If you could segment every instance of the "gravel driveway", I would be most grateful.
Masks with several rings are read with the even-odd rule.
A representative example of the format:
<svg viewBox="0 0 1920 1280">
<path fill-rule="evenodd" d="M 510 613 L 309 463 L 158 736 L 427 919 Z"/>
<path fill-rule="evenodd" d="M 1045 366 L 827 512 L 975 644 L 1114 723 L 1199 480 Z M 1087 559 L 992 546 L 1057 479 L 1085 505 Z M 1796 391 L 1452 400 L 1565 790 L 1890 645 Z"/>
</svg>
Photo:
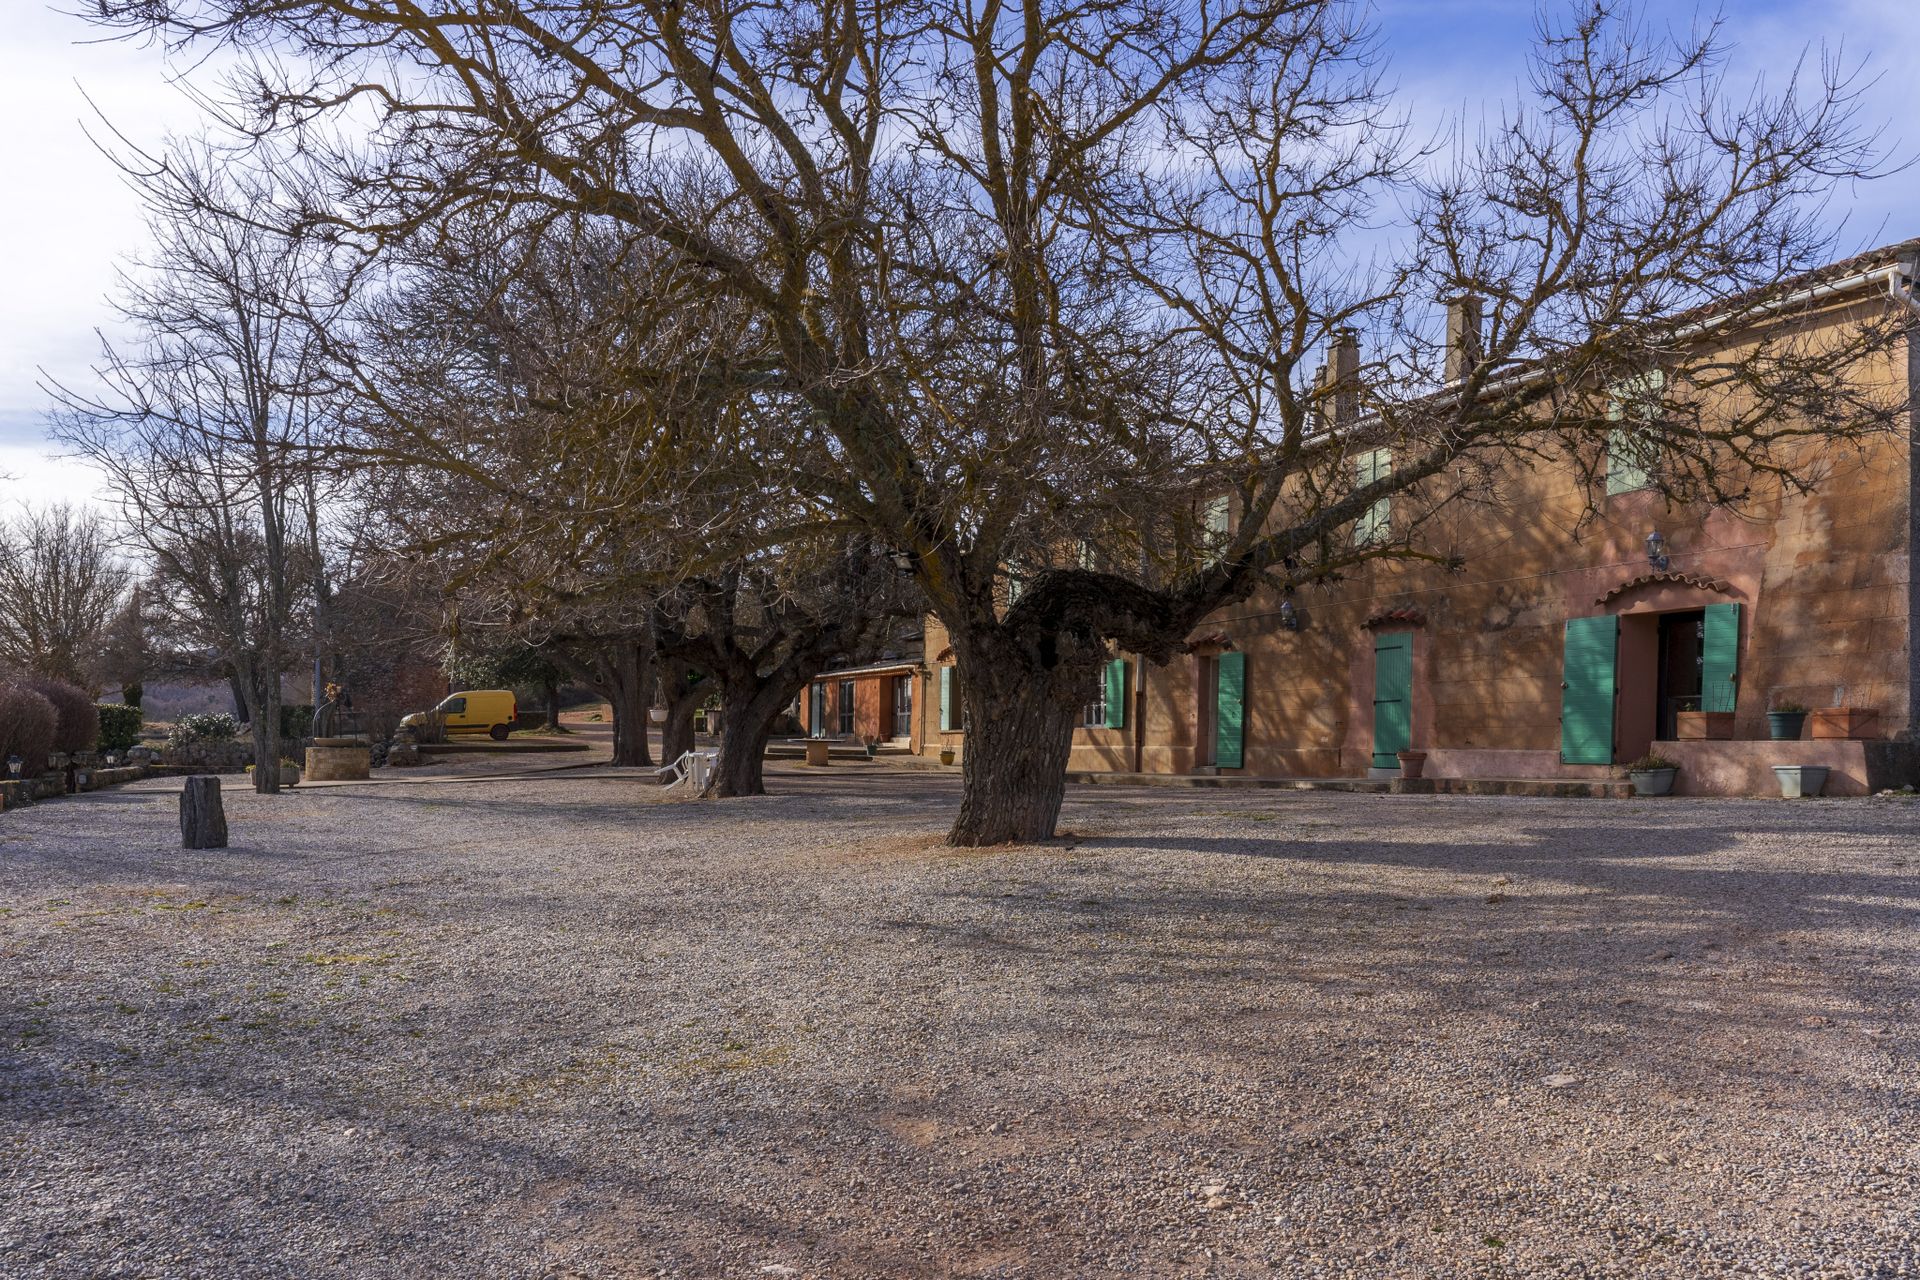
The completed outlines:
<svg viewBox="0 0 1920 1280">
<path fill-rule="evenodd" d="M 815 774 L 775 765 L 770 798 L 720 803 L 664 803 L 656 789 L 600 771 L 316 789 L 267 800 L 227 788 L 234 848 L 178 850 L 174 783 L 149 783 L 0 815 L 0 1272 L 8 1276 L 1920 1276 L 1919 806 L 1897 801 L 1591 801 L 1072 789 L 1060 846 L 959 854 L 938 843 L 957 796 L 952 777 L 855 765 Z"/>
</svg>

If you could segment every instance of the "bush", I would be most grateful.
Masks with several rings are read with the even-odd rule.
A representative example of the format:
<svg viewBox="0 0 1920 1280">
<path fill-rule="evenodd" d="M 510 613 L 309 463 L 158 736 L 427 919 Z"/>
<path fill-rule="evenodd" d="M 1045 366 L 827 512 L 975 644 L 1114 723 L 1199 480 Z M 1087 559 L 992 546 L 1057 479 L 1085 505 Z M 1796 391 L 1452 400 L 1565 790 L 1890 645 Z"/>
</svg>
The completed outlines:
<svg viewBox="0 0 1920 1280">
<path fill-rule="evenodd" d="M 23 761 L 22 777 L 34 777 L 47 770 L 49 756 L 54 750 L 58 714 L 52 703 L 36 690 L 19 683 L 0 683 L 0 766 L 9 755 L 19 755 Z"/>
<path fill-rule="evenodd" d="M 38 693 L 54 706 L 57 718 L 54 733 L 54 751 L 68 753 L 91 751 L 99 739 L 99 716 L 92 698 L 79 687 L 59 680 L 36 678 L 19 682 Z"/>
<path fill-rule="evenodd" d="M 1656 753 L 1651 752 L 1624 766 L 1626 772 L 1649 772 L 1668 769 L 1679 769 L 1677 762 Z"/>
<path fill-rule="evenodd" d="M 280 735 L 283 740 L 294 741 L 311 736 L 315 708 L 310 704 L 282 704 L 280 711 Z"/>
<path fill-rule="evenodd" d="M 144 714 L 138 706 L 104 703 L 97 706 L 99 725 L 99 746 L 102 751 L 126 751 L 138 742 L 140 731 L 144 723 Z"/>
<path fill-rule="evenodd" d="M 170 746 L 181 747 L 202 743 L 232 741 L 239 733 L 239 724 L 230 713 L 202 713 L 182 716 L 174 724 L 168 739 Z"/>
</svg>

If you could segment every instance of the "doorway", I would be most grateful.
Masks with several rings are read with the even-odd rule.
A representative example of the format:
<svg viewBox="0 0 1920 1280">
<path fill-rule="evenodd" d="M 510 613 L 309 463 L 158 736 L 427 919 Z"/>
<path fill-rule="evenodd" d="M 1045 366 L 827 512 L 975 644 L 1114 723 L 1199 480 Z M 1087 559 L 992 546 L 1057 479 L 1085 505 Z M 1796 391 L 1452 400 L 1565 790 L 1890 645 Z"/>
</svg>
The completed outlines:
<svg viewBox="0 0 1920 1280">
<path fill-rule="evenodd" d="M 1656 738 L 1669 741 L 1676 738 L 1677 712 L 1701 710 L 1705 652 L 1705 610 L 1660 614 L 1658 623 Z"/>
<path fill-rule="evenodd" d="M 1200 769 L 1213 767 L 1216 763 L 1218 694 L 1219 690 L 1219 665 L 1217 656 L 1208 655 L 1195 658 L 1196 692 L 1196 708 L 1194 754 L 1194 768 Z"/>
<path fill-rule="evenodd" d="M 904 675 L 895 678 L 892 683 L 892 737 L 904 740 L 910 738 L 912 730 L 912 676 Z"/>
<path fill-rule="evenodd" d="M 1374 678 L 1372 768 L 1398 769 L 1398 752 L 1409 750 L 1411 737 L 1412 660 L 1412 633 L 1407 631 L 1376 633 L 1374 640 Z"/>
</svg>

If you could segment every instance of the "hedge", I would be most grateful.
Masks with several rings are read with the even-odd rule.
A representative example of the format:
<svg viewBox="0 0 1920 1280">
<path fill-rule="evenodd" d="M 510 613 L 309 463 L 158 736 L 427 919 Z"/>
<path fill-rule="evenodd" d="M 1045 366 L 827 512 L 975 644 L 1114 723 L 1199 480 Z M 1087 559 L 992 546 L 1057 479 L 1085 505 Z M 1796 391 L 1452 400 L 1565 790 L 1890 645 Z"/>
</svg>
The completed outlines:
<svg viewBox="0 0 1920 1280">
<path fill-rule="evenodd" d="M 48 769 L 48 758 L 53 751 L 58 714 L 52 703 L 37 691 L 19 682 L 0 683 L 0 770 L 7 756 L 19 755 L 23 762 L 23 776 L 36 777 Z"/>
<path fill-rule="evenodd" d="M 54 734 L 54 752 L 77 753 L 92 750 L 98 741 L 100 725 L 96 705 L 88 694 L 77 686 L 58 680 L 39 678 L 27 678 L 18 682 L 44 696 L 54 707 L 57 718 Z"/>
<path fill-rule="evenodd" d="M 104 703 L 97 706 L 99 725 L 99 748 L 104 751 L 124 751 L 137 744 L 144 721 L 143 711 L 138 706 Z"/>
</svg>

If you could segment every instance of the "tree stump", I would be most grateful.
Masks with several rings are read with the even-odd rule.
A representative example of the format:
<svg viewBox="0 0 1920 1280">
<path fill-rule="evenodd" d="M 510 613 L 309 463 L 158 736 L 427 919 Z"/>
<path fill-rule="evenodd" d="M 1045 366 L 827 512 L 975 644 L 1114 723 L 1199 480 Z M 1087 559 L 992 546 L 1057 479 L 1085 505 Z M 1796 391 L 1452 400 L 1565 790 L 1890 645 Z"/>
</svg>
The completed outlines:
<svg viewBox="0 0 1920 1280">
<path fill-rule="evenodd" d="M 211 775 L 197 775 L 187 778 L 180 802 L 180 822 L 183 847 L 191 849 L 224 848 L 228 843 L 228 830 L 222 803 L 219 777 Z"/>
</svg>

